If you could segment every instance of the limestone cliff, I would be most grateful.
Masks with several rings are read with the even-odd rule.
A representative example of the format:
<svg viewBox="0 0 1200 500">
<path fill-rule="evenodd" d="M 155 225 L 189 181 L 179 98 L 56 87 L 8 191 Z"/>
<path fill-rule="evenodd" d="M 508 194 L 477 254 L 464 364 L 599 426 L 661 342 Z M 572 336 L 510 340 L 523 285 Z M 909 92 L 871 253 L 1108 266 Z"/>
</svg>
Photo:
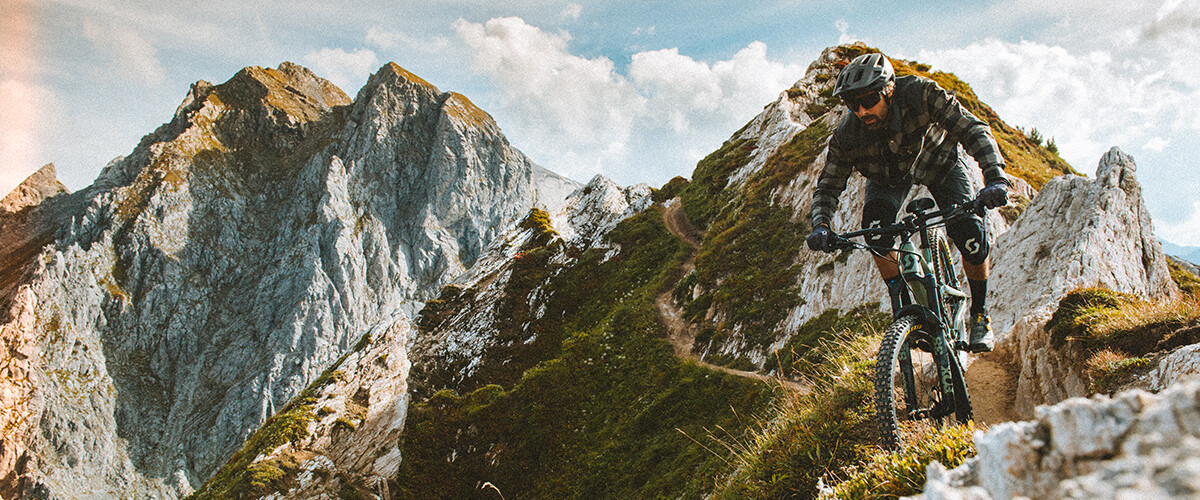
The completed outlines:
<svg viewBox="0 0 1200 500">
<path fill-rule="evenodd" d="M 541 277 L 540 268 L 552 264 L 532 254 L 552 252 L 552 263 L 568 268 L 582 251 L 615 254 L 622 249 L 606 239 L 615 225 L 648 209 L 652 190 L 645 184 L 624 188 L 599 175 L 551 212 L 537 210 L 493 240 L 469 271 L 444 288 L 438 298 L 427 303 L 412 328 L 404 318 L 392 318 L 377 325 L 351 352 L 264 427 L 272 427 L 275 419 L 291 419 L 304 413 L 302 437 L 278 446 L 254 447 L 265 431 L 261 429 L 224 469 L 197 494 L 199 498 L 224 498 L 249 490 L 275 498 L 335 497 L 342 491 L 354 491 L 367 497 L 425 496 L 424 491 L 395 492 L 404 459 L 404 454 L 406 415 L 412 403 L 426 404 L 432 396 L 450 391 L 466 394 L 480 387 L 510 387 L 541 359 L 531 354 L 553 338 L 544 329 L 530 328 L 530 323 L 542 318 L 553 291 L 534 292 L 530 305 L 516 293 L 525 285 L 544 285 L 543 281 L 528 282 L 525 273 Z M 255 468 L 276 467 L 282 476 L 265 491 L 252 490 L 245 479 Z M 470 477 L 443 477 L 446 484 L 470 481 Z M 463 455 L 479 451 L 465 445 Z"/>
<path fill-rule="evenodd" d="M 997 241 L 989 299 L 1001 357 L 1009 359 L 1019 370 L 1015 407 L 1017 415 L 1030 418 L 1036 405 L 1058 402 L 1071 396 L 1087 396 L 1086 386 L 1060 351 L 1051 348 L 1044 326 L 1063 296 L 1075 288 L 1097 286 L 1159 301 L 1177 296 L 1180 292 L 1170 276 L 1166 258 L 1156 237 L 1136 177 L 1136 165 L 1131 157 L 1114 147 L 1099 162 L 1094 180 L 1072 175 L 1051 179 L 1009 231 Z"/>
<path fill-rule="evenodd" d="M 557 206 L 571 182 L 537 167 L 505 140 L 494 120 L 461 95 L 443 92 L 393 63 L 380 69 L 354 99 L 302 67 L 286 63 L 275 69 L 247 68 L 222 85 L 196 82 L 171 121 L 143 139 L 130 155 L 108 165 L 93 185 L 47 208 L 55 224 L 28 254 L 6 252 L 5 283 L 14 299 L 2 327 L 8 343 L 7 364 L 22 370 L 5 381 L 5 398 L 20 400 L 20 411 L 5 413 L 3 488 L 39 497 L 173 497 L 188 493 L 213 474 L 250 433 L 379 324 L 412 313 L 473 262 L 492 238 L 535 206 Z M 31 270 L 8 284 L 15 268 Z"/>
</svg>

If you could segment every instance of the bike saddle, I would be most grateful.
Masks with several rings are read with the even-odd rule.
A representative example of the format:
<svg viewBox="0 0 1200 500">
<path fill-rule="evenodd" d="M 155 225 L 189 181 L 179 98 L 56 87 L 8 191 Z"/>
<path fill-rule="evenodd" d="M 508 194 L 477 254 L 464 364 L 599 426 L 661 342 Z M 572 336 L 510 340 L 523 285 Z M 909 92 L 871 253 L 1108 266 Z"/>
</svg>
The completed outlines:
<svg viewBox="0 0 1200 500">
<path fill-rule="evenodd" d="M 930 210 L 936 205 L 933 199 L 928 197 L 923 197 L 912 200 L 906 207 L 906 211 L 910 213 L 917 213 L 918 211 L 922 212 Z"/>
</svg>

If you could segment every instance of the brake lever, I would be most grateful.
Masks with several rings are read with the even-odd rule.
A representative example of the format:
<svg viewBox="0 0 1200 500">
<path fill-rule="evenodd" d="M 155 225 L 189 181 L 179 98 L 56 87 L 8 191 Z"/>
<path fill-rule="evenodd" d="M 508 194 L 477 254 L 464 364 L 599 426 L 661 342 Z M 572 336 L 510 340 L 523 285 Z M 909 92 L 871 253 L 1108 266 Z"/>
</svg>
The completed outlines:
<svg viewBox="0 0 1200 500">
<path fill-rule="evenodd" d="M 847 250 L 851 250 L 855 248 L 854 242 L 850 239 L 844 238 L 839 235 L 834 234 L 828 246 L 830 250 L 826 253 L 834 253 Z"/>
<path fill-rule="evenodd" d="M 971 202 L 974 206 L 972 210 L 974 214 L 980 217 L 984 217 L 988 209 L 981 203 L 976 199 Z"/>
</svg>

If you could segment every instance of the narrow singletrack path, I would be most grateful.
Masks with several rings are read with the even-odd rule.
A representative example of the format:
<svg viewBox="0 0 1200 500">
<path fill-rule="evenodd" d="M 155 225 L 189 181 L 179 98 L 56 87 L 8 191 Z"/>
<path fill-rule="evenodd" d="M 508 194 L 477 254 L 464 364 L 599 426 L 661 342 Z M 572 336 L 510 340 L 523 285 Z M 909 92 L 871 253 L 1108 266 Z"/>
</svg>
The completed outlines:
<svg viewBox="0 0 1200 500">
<path fill-rule="evenodd" d="M 706 362 L 696 355 L 692 350 L 696 335 L 696 328 L 685 319 L 682 312 L 674 304 L 671 291 L 669 290 L 656 297 L 655 305 L 659 315 L 668 331 L 668 340 L 673 347 L 677 357 L 694 362 L 706 368 L 740 377 L 758 380 L 770 384 L 778 384 L 795 391 L 808 391 L 805 385 L 779 377 L 773 377 L 754 372 L 739 370 Z M 692 246 L 693 252 L 682 265 L 683 272 L 680 276 L 685 276 L 695 269 L 695 257 L 700 245 L 682 207 L 681 199 L 677 197 L 666 203 L 663 213 L 663 222 L 670 233 Z"/>
<path fill-rule="evenodd" d="M 1012 367 L 1001 358 L 999 353 L 994 352 L 975 356 L 966 370 L 966 381 L 976 421 L 989 426 L 1017 420 L 1013 405 L 1015 399 L 1017 378 Z"/>
</svg>

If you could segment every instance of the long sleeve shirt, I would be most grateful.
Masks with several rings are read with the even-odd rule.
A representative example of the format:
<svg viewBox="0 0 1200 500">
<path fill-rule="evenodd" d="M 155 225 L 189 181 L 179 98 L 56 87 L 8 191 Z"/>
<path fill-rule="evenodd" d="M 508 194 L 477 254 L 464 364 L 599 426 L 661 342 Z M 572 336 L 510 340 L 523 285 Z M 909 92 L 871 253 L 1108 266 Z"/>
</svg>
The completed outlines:
<svg viewBox="0 0 1200 500">
<path fill-rule="evenodd" d="M 837 208 L 839 198 L 851 173 L 856 170 L 870 181 L 892 185 L 909 182 L 930 185 L 939 182 L 958 160 L 958 143 L 978 162 L 987 183 L 998 180 L 1007 183 L 1003 173 L 1004 160 L 987 124 L 965 109 L 951 94 L 929 79 L 912 75 L 898 78 L 889 107 L 887 127 L 880 130 L 868 130 L 853 112 L 845 114 L 838 124 L 829 142 L 827 159 L 814 192 L 811 216 L 813 226 L 828 224 Z"/>
</svg>

